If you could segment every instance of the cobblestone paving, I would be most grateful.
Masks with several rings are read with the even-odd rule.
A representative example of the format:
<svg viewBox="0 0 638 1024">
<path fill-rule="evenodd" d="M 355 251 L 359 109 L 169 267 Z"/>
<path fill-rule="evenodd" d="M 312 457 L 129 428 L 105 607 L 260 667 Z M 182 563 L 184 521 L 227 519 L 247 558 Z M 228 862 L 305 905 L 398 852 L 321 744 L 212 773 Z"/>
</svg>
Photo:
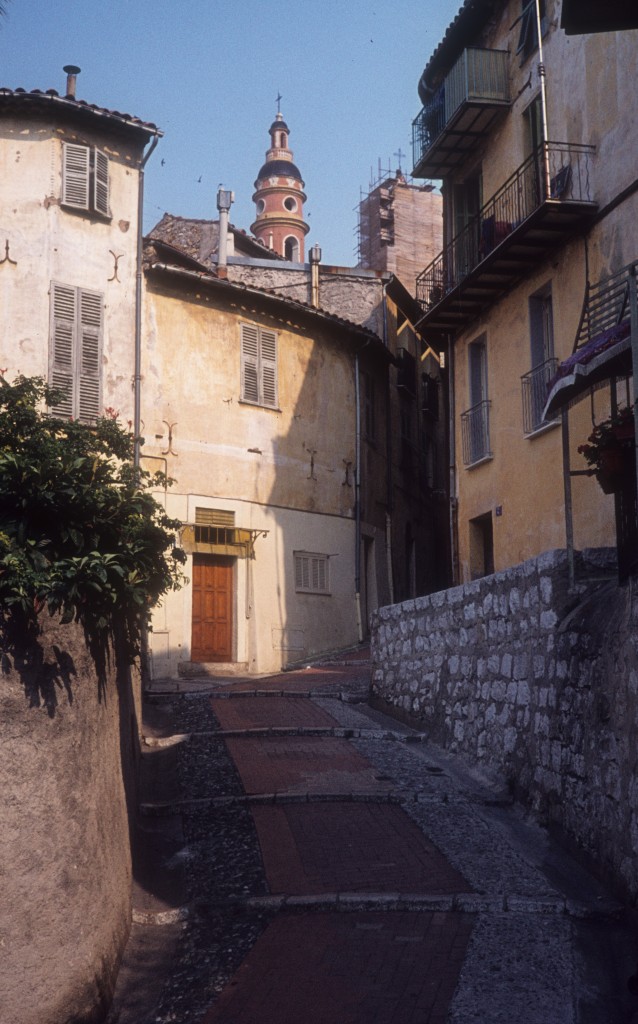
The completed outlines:
<svg viewBox="0 0 638 1024">
<path fill-rule="evenodd" d="M 158 696 L 169 708 L 177 746 L 184 846 L 175 854 L 185 865 L 187 918 L 172 925 L 173 945 L 160 974 L 152 965 L 158 928 L 136 926 L 131 945 L 139 959 L 123 972 L 133 990 L 146 953 L 147 1004 L 116 997 L 109 1024 L 373 1024 L 625 1024 L 634 1023 L 624 984 L 634 965 L 635 941 L 613 916 L 614 902 L 579 869 L 557 857 L 544 831 L 526 822 L 495 780 L 482 778 L 401 725 L 358 703 L 365 689 L 366 666 L 348 664 L 246 683 L 225 684 L 214 692 Z M 316 728 L 355 730 L 350 741 L 336 735 L 222 738 L 219 729 Z M 399 908 L 400 892 L 417 899 L 408 912 Z M 387 829 L 396 831 L 396 854 L 389 853 Z M 276 791 L 289 794 L 281 804 L 272 803 Z M 417 904 L 426 896 L 438 909 Z M 288 802 L 294 789 L 304 802 Z M 350 803 L 333 797 L 348 792 Z M 363 784 L 357 796 L 353 778 Z M 402 804 L 386 802 L 392 793 Z"/>
</svg>

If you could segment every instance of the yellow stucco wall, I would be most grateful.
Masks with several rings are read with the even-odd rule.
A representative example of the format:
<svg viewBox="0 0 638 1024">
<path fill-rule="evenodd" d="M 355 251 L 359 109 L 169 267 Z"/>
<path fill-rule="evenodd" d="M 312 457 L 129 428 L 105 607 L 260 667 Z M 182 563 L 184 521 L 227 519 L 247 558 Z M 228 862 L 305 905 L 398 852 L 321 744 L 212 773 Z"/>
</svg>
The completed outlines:
<svg viewBox="0 0 638 1024">
<path fill-rule="evenodd" d="M 165 459 L 169 476 L 175 481 L 166 498 L 168 510 L 183 522 L 195 522 L 195 508 L 212 508 L 234 512 L 236 526 L 266 533 L 255 541 L 255 559 L 236 558 L 234 573 L 234 621 L 233 660 L 253 672 L 273 671 L 312 654 L 358 642 L 354 579 L 354 467 L 355 449 L 354 374 L 352 353 L 341 337 L 331 337 L 329 330 L 268 315 L 258 301 L 236 305 L 237 295 L 229 301 L 205 289 L 181 292 L 147 277 L 142 419 L 146 442 L 142 453 Z M 277 331 L 279 404 L 276 411 L 240 401 L 240 325 L 244 322 Z M 190 658 L 192 593 L 190 585 L 170 597 L 155 616 L 151 641 L 155 675 L 175 675 Z M 295 593 L 294 550 L 330 555 L 330 595 Z M 149 469 L 163 464 L 148 459 Z"/>
<path fill-rule="evenodd" d="M 471 519 L 492 513 L 495 570 L 502 569 L 549 548 L 566 546 L 560 426 L 527 437 L 523 436 L 521 376 L 531 369 L 528 297 L 551 284 L 554 328 L 554 354 L 562 360 L 572 353 L 588 275 L 592 282 L 638 257 L 633 226 L 638 215 L 638 200 L 635 194 L 591 228 L 587 238 L 572 241 L 543 262 L 456 339 L 454 356 L 459 556 L 461 579 L 469 579 L 473 572 Z M 634 181 L 637 117 L 633 95 L 638 32 L 569 38 L 558 27 L 559 3 L 547 0 L 549 30 L 543 41 L 547 80 L 548 136 L 552 140 L 593 145 L 597 148 L 589 164 L 591 196 L 601 209 Z M 480 44 L 510 51 L 512 109 L 454 179 L 461 182 L 481 168 L 484 204 L 497 191 L 526 157 L 525 109 L 540 90 L 537 51 L 524 61 L 515 55 L 518 28 L 510 29 L 520 12 L 520 3 L 506 4 L 499 19 L 487 30 Z M 462 465 L 460 414 L 469 407 L 468 344 L 484 335 L 486 339 L 492 459 L 468 469 Z M 575 544 L 579 547 L 614 544 L 613 498 L 604 495 L 592 478 L 572 478 Z M 586 400 L 569 412 L 571 469 L 587 468 L 576 450 L 592 429 L 592 406 Z M 596 420 L 604 418 L 610 406 L 607 390 L 596 393 L 593 410 Z"/>
</svg>

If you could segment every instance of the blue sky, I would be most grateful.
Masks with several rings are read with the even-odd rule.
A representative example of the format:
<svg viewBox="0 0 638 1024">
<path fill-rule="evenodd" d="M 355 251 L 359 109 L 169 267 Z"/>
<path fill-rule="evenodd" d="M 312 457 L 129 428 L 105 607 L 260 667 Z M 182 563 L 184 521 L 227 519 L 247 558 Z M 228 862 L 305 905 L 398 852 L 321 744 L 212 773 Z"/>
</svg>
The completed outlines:
<svg viewBox="0 0 638 1024">
<path fill-rule="evenodd" d="M 309 243 L 321 244 L 325 263 L 355 264 L 356 210 L 361 188 L 367 189 L 378 167 L 397 166 L 396 152 L 403 151 L 403 170 L 411 171 L 411 123 L 419 108 L 417 85 L 422 69 L 460 7 L 460 0 L 248 0 L 37 0 L 8 0 L 7 17 L 0 22 L 0 87 L 65 90 L 64 64 L 80 65 L 77 96 L 89 102 L 130 113 L 157 124 L 166 134 L 147 165 L 145 227 L 148 231 L 165 211 L 188 217 L 217 217 L 215 194 L 220 183 L 236 192 L 231 222 L 248 230 L 254 218 L 253 183 L 269 143 L 268 128 L 276 115 L 278 91 L 282 94 L 281 110 L 290 129 L 290 146 L 306 184 Z"/>
</svg>

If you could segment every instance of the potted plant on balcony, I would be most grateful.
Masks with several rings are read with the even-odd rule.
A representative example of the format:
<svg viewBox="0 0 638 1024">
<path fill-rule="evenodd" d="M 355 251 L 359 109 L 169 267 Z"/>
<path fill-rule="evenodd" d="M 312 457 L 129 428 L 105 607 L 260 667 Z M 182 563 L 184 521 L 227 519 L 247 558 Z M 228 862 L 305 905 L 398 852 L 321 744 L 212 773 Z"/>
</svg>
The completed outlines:
<svg viewBox="0 0 638 1024">
<path fill-rule="evenodd" d="M 595 426 L 586 443 L 579 446 L 577 450 L 582 454 L 596 477 L 604 493 L 609 494 L 614 493 L 620 489 L 632 471 L 633 463 L 635 434 L 633 408 L 624 407 L 608 418 Z"/>
</svg>

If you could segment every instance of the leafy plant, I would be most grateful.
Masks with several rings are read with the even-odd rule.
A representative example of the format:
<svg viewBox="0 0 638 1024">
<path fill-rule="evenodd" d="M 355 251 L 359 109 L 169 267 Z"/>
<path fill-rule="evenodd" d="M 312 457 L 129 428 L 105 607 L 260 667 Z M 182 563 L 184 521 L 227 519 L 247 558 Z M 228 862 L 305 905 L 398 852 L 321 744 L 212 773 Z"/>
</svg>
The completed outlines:
<svg viewBox="0 0 638 1024">
<path fill-rule="evenodd" d="M 46 607 L 51 614 L 59 613 L 63 621 L 80 621 L 92 642 L 123 626 L 131 657 L 139 650 L 143 627 L 148 623 L 151 609 L 165 593 L 180 586 L 185 555 L 175 544 L 175 532 L 181 524 L 169 518 L 149 491 L 149 485 L 163 483 L 163 476 L 133 471 L 133 436 L 120 426 L 113 411 L 92 426 L 47 415 L 45 409 L 58 403 L 61 395 L 40 378 L 17 377 L 11 384 L 0 370 L 0 604 L 6 625 L 37 632 L 38 617 Z"/>
<path fill-rule="evenodd" d="M 588 465 L 598 471 L 605 453 L 611 449 L 621 447 L 631 449 L 634 431 L 634 416 L 632 407 L 623 407 L 616 413 L 595 426 L 586 443 L 579 446 L 577 450 L 579 454 L 583 455 Z"/>
</svg>

